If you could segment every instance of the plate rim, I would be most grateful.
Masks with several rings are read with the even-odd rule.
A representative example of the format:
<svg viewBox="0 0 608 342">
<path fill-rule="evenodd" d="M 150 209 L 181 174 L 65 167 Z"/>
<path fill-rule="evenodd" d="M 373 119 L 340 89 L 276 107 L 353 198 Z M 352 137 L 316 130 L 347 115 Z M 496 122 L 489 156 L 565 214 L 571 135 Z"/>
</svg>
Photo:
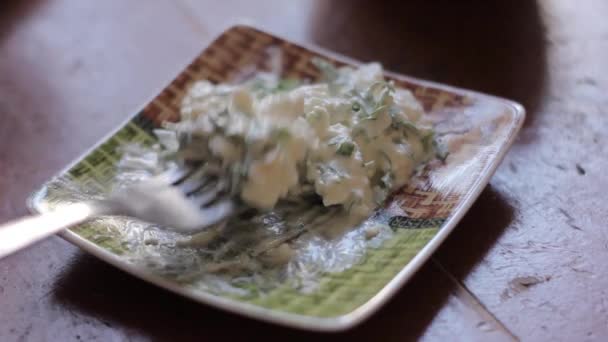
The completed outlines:
<svg viewBox="0 0 608 342">
<path fill-rule="evenodd" d="M 512 111 L 513 120 L 505 142 L 498 149 L 481 172 L 479 178 L 470 186 L 461 203 L 433 237 L 406 265 L 366 302 L 350 312 L 336 317 L 315 317 L 280 311 L 203 292 L 198 292 L 188 287 L 180 285 L 153 274 L 89 241 L 67 229 L 57 235 L 92 255 L 123 271 L 166 290 L 191 299 L 196 302 L 250 318 L 298 329 L 320 332 L 338 332 L 347 330 L 361 323 L 375 313 L 389 301 L 431 257 L 436 250 L 452 232 L 480 195 L 513 144 L 524 123 L 526 112 L 522 105 L 512 100 L 480 92 L 401 74 L 385 69 L 385 75 L 420 85 L 448 91 L 470 97 L 481 98 L 500 103 Z M 42 206 L 35 201 L 46 184 L 64 174 L 114 135 L 135 117 L 173 81 L 175 75 L 130 115 L 91 146 L 39 186 L 28 196 L 26 203 L 28 210 L 34 214 L 43 212 Z M 361 61 L 355 59 L 313 44 L 299 42 L 248 24 L 236 23 L 229 26 L 214 36 L 197 54 L 178 70 L 177 74 L 183 70 L 219 38 L 229 31 L 240 28 L 257 31 L 291 44 L 302 47 L 322 56 L 326 56 L 348 64 L 361 65 Z"/>
</svg>

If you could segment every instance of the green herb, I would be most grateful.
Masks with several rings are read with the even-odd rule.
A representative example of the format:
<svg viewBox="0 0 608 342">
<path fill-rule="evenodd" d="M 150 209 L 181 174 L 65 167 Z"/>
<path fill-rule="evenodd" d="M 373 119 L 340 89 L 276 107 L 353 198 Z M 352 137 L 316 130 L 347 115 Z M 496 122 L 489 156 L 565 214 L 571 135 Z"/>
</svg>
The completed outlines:
<svg viewBox="0 0 608 342">
<path fill-rule="evenodd" d="M 392 107 L 386 104 L 388 97 L 394 89 L 386 82 L 374 82 L 367 90 L 363 96 L 355 91 L 350 92 L 352 96 L 361 99 L 362 106 L 360 103 L 360 112 L 359 116 L 364 120 L 375 120 L 380 112 Z M 375 99 L 374 94 L 375 90 L 379 87 L 383 87 L 378 100 Z"/>
<path fill-rule="evenodd" d="M 381 105 L 377 107 L 366 117 L 363 119 L 370 120 L 376 120 L 378 116 L 379 113 L 387 108 L 387 106 L 385 105 Z"/>
<path fill-rule="evenodd" d="M 434 133 L 435 132 L 431 131 L 425 135 L 421 138 L 421 142 L 423 146 L 423 150 L 425 153 L 429 153 L 432 149 L 433 150 L 435 138 L 434 140 Z"/>
<path fill-rule="evenodd" d="M 435 138 L 433 141 L 433 146 L 435 150 L 435 154 L 437 159 L 444 163 L 449 155 L 449 152 L 445 146 L 446 145 L 440 144 Z"/>
<path fill-rule="evenodd" d="M 358 102 L 354 102 L 352 105 L 352 109 L 354 112 L 358 112 L 361 108 L 361 106 Z"/>
<path fill-rule="evenodd" d="M 395 90 L 394 86 L 391 82 L 379 81 L 374 83 L 368 88 L 368 89 L 366 93 L 366 98 L 370 98 L 373 99 L 375 90 L 379 87 L 381 88 L 380 93 L 380 97 L 378 101 L 377 100 L 377 104 L 383 104 L 387 97 L 392 94 Z"/>
<path fill-rule="evenodd" d="M 274 92 L 279 92 L 288 91 L 296 88 L 300 85 L 300 81 L 297 79 L 286 78 L 288 79 L 281 79 L 278 83 L 276 87 L 275 89 L 274 87 Z"/>
<path fill-rule="evenodd" d="M 300 81 L 296 79 L 286 78 L 278 81 L 276 85 L 271 85 L 266 81 L 262 79 L 256 79 L 251 83 L 250 87 L 251 91 L 257 94 L 258 98 L 262 98 L 268 95 L 292 90 L 296 88 L 300 85 Z"/>
<path fill-rule="evenodd" d="M 232 144 L 239 146 L 244 146 L 246 143 L 246 141 L 244 137 L 240 135 L 228 135 L 227 138 Z"/>
<path fill-rule="evenodd" d="M 291 133 L 289 132 L 288 128 L 283 127 L 281 128 L 275 129 L 271 134 L 272 139 L 273 139 L 279 142 L 283 142 L 291 137 Z"/>
<path fill-rule="evenodd" d="M 307 113 L 306 116 L 306 120 L 311 123 L 312 123 L 321 119 L 322 115 L 324 114 L 321 110 L 315 109 L 313 109 L 313 110 Z"/>
<path fill-rule="evenodd" d="M 313 122 L 319 119 L 320 117 L 319 113 L 315 111 L 314 111 L 307 113 L 305 116 L 307 121 L 312 123 Z"/>
<path fill-rule="evenodd" d="M 339 77 L 339 72 L 337 68 L 332 64 L 328 61 L 324 59 L 316 57 L 312 59 L 312 64 L 320 70 L 322 74 L 323 80 L 329 83 L 335 82 Z"/>
<path fill-rule="evenodd" d="M 406 137 L 407 137 L 407 131 L 412 132 L 417 135 L 420 135 L 420 131 L 413 123 L 401 119 L 393 118 L 393 120 L 390 127 L 396 130 L 401 130 Z"/>
<path fill-rule="evenodd" d="M 338 148 L 336 153 L 343 156 L 351 156 L 354 150 L 355 146 L 352 142 L 348 142 L 348 141 L 340 144 L 339 148 Z"/>
</svg>

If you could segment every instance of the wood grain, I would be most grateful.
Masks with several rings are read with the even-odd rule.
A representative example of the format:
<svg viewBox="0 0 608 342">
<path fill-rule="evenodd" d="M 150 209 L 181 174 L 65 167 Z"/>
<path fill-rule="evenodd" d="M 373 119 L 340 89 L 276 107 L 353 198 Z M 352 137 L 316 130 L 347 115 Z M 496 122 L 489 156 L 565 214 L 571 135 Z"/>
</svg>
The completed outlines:
<svg viewBox="0 0 608 342">
<path fill-rule="evenodd" d="M 355 330 L 335 335 L 310 334 L 244 319 L 196 304 L 156 288 L 85 255 L 57 237 L 0 261 L 0 341 L 187 340 L 280 336 L 298 340 L 322 339 L 445 340 L 529 340 L 600 341 L 608 338 L 608 246 L 606 194 L 608 183 L 601 170 L 608 166 L 606 149 L 608 64 L 608 4 L 603 0 L 485 1 L 304 1 L 222 1 L 107 1 L 31 0 L 0 4 L 0 222 L 25 214 L 24 200 L 29 192 L 134 112 L 168 82 L 211 38 L 235 21 L 248 22 L 291 39 L 314 44 L 364 60 L 380 60 L 390 70 L 508 97 L 524 103 L 529 115 L 521 135 L 484 193 L 435 256 L 385 308 Z"/>
</svg>

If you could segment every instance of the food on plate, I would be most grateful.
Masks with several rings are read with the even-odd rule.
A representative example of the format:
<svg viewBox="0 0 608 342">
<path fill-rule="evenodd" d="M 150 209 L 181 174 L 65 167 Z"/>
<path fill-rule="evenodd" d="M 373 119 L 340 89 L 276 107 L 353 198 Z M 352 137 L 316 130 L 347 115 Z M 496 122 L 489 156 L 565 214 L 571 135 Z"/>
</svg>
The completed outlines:
<svg viewBox="0 0 608 342">
<path fill-rule="evenodd" d="M 386 199 L 391 192 L 407 184 L 417 168 L 439 154 L 431 124 L 425 120 L 422 107 L 409 90 L 396 87 L 393 82 L 385 80 L 381 65 L 377 63 L 366 64 L 356 68 L 346 66 L 337 68 L 325 60 L 318 59 L 313 62 L 322 71 L 323 77 L 318 81 L 282 79 L 275 73 L 261 73 L 240 84 L 216 84 L 203 80 L 194 83 L 183 99 L 179 122 L 166 122 L 163 128 L 155 131 L 165 150 L 165 159 L 185 162 L 215 160 L 231 181 L 231 192 L 248 206 L 262 210 L 270 210 L 281 201 L 296 197 L 317 196 L 325 206 L 338 206 L 353 216 L 366 217 Z"/>
</svg>

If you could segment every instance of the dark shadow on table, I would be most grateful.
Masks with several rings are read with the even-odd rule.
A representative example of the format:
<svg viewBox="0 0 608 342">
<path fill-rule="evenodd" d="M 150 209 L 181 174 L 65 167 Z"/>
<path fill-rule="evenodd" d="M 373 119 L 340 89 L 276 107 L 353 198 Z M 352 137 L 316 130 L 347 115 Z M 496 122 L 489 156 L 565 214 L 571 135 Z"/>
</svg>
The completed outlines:
<svg viewBox="0 0 608 342">
<path fill-rule="evenodd" d="M 94 317 L 110 328 L 115 327 L 134 329 L 138 334 L 154 340 L 176 340 L 225 339 L 229 340 L 249 338 L 249 332 L 255 332 L 256 337 L 263 338 L 270 336 L 288 338 L 292 340 L 332 340 L 339 339 L 358 340 L 377 339 L 379 332 L 387 332 L 383 340 L 415 339 L 424 334 L 453 291 L 454 284 L 431 263 L 426 264 L 389 303 L 364 323 L 349 331 L 337 334 L 316 334 L 289 329 L 244 318 L 192 302 L 133 277 L 88 255 L 78 254 L 54 285 L 53 298 L 55 302 L 70 311 L 74 310 Z M 441 250 L 440 255 L 450 255 L 468 265 L 472 265 L 483 257 L 512 219 L 512 208 L 492 189 L 488 187 L 454 234 L 461 236 L 467 235 L 476 237 L 463 242 L 461 238 L 451 239 Z"/>
<path fill-rule="evenodd" d="M 0 2 L 0 43 L 4 39 L 5 35 L 9 33 L 17 22 L 24 19 L 39 5 L 45 1 L 43 0 L 24 0 L 20 1 L 6 1 Z"/>
<path fill-rule="evenodd" d="M 434 255 L 449 272 L 459 280 L 463 280 L 469 273 L 483 258 L 513 221 L 514 215 L 514 206 L 504 197 L 489 185 L 450 235 Z"/>
<path fill-rule="evenodd" d="M 365 61 L 379 60 L 388 69 L 413 76 L 484 92 L 512 99 L 523 104 L 528 112 L 526 124 L 531 124 L 542 96 L 547 70 L 544 29 L 538 4 L 533 0 L 495 1 L 472 0 L 460 1 L 416 0 L 335 0 L 331 1 L 320 1 L 315 14 L 312 36 L 316 43 L 331 50 Z"/>
</svg>

